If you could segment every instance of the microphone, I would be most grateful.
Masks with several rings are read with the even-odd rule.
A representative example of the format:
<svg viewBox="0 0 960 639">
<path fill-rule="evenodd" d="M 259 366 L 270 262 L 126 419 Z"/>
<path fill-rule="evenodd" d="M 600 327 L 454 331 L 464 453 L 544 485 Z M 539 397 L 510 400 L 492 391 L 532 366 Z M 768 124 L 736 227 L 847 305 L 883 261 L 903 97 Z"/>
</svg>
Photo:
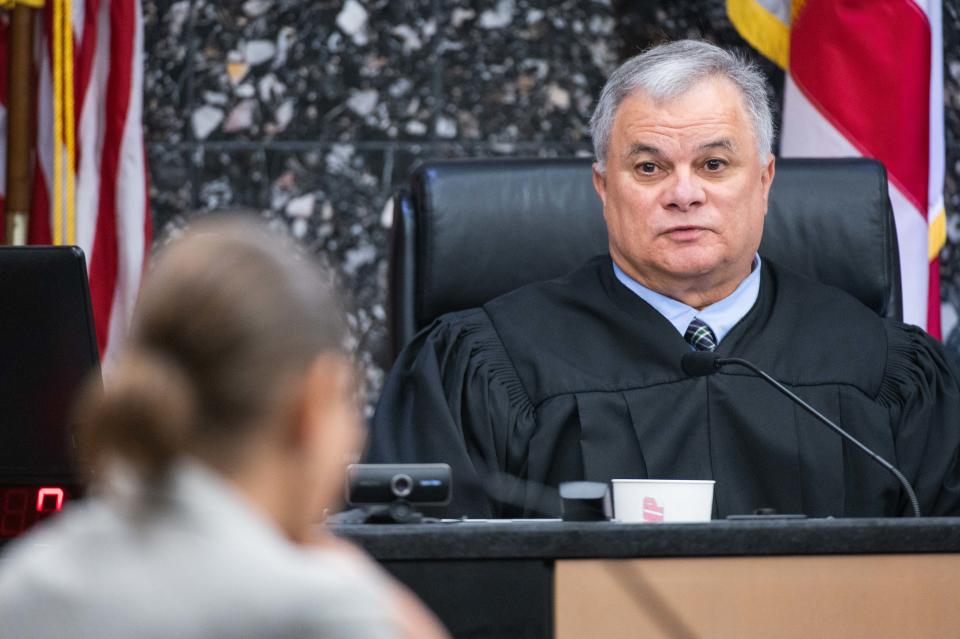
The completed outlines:
<svg viewBox="0 0 960 639">
<path fill-rule="evenodd" d="M 727 365 L 737 365 L 748 369 L 757 375 L 826 426 L 857 447 L 894 476 L 902 486 L 908 497 L 915 517 L 921 517 L 918 500 L 912 487 L 901 471 L 846 431 L 819 412 L 771 376 L 748 361 L 740 358 L 722 358 L 714 353 L 706 351 L 694 351 L 683 355 L 681 359 L 681 369 L 690 376 L 697 377 L 711 375 Z"/>
<path fill-rule="evenodd" d="M 707 351 L 693 351 L 682 356 L 681 361 L 681 367 L 684 373 L 692 377 L 697 377 L 710 375 L 716 372 L 720 367 L 719 363 L 720 357 L 711 352 Z"/>
</svg>

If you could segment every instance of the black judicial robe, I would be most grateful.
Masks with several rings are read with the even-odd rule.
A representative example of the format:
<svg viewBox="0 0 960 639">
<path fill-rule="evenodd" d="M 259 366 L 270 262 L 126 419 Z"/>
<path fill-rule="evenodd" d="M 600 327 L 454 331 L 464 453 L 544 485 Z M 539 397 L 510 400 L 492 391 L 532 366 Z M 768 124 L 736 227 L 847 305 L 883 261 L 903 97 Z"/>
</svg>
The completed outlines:
<svg viewBox="0 0 960 639">
<path fill-rule="evenodd" d="M 908 502 L 895 478 L 750 372 L 732 367 L 709 377 L 690 378 L 680 370 L 680 358 L 691 349 L 667 319 L 615 279 L 610 258 L 603 255 L 565 278 L 528 285 L 475 309 L 442 316 L 406 347 L 388 378 L 373 421 L 368 462 L 448 462 L 454 469 L 454 498 L 444 514 L 455 516 L 530 516 L 559 513 L 557 491 L 542 488 L 570 480 L 608 481 L 613 478 L 715 479 L 714 518 L 768 508 L 811 516 L 893 516 L 909 513 Z M 718 345 L 717 354 L 750 359 L 901 470 L 914 487 L 924 515 L 960 515 L 960 388 L 939 344 L 916 327 L 881 319 L 847 293 L 794 274 L 763 260 L 758 302 Z"/>
</svg>

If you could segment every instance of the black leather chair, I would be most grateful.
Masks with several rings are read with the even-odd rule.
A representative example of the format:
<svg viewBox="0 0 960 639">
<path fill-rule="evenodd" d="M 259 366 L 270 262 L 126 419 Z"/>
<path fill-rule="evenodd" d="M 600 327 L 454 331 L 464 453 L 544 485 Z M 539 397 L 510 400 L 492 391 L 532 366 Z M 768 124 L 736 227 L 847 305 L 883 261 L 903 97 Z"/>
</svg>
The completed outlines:
<svg viewBox="0 0 960 639">
<path fill-rule="evenodd" d="M 410 191 L 400 192 L 395 199 L 390 261 L 390 332 L 394 356 L 423 327 L 444 313 L 478 306 L 497 296 L 531 282 L 557 277 L 573 270 L 590 258 L 608 251 L 601 204 L 592 186 L 589 158 L 570 159 L 506 159 L 439 161 L 422 164 L 413 173 Z M 881 316 L 900 319 L 902 314 L 898 250 L 885 170 L 879 162 L 866 159 L 778 159 L 760 253 L 783 266 L 849 292 Z"/>
</svg>

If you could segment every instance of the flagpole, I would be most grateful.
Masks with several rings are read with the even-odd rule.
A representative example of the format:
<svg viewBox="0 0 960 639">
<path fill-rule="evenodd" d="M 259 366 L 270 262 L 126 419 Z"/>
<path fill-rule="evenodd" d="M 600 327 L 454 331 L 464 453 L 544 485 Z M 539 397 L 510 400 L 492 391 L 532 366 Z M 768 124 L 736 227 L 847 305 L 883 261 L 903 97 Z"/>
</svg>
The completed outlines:
<svg viewBox="0 0 960 639">
<path fill-rule="evenodd" d="M 72 0 L 63 0 L 63 30 L 62 35 L 63 43 L 64 85 L 63 89 L 64 109 L 64 161 L 66 173 L 65 196 L 65 206 L 66 226 L 64 240 L 66 244 L 72 245 L 76 243 L 75 186 L 75 139 L 74 84 L 74 32 L 72 20 Z"/>
<path fill-rule="evenodd" d="M 34 134 L 32 111 L 32 66 L 34 9 L 18 2 L 12 9 L 9 33 L 7 128 L 6 226 L 5 243 L 19 245 L 26 244 L 31 195 L 30 162 L 32 141 Z"/>
<path fill-rule="evenodd" d="M 64 163 L 65 155 L 63 147 L 64 68 L 63 61 L 63 0 L 52 0 L 53 26 L 51 31 L 52 39 L 53 108 L 53 220 L 52 239 L 54 245 L 62 245 L 64 236 L 63 213 L 63 191 Z"/>
</svg>

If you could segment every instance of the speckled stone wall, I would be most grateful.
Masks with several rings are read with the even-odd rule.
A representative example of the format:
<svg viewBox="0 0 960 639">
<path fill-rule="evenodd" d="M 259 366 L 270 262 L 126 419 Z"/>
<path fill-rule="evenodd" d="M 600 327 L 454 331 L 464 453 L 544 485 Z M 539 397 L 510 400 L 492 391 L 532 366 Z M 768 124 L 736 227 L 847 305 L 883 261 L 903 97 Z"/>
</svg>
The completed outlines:
<svg viewBox="0 0 960 639">
<path fill-rule="evenodd" d="M 159 240 L 182 227 L 191 216 L 215 209 L 253 209 L 290 230 L 336 268 L 351 299 L 351 313 L 372 399 L 376 396 L 389 360 L 385 323 L 386 245 L 389 232 L 389 200 L 419 159 L 479 156 L 590 154 L 587 120 L 606 75 L 625 57 L 659 40 L 702 36 L 725 45 L 745 46 L 726 20 L 723 0 L 656 1 L 438 0 L 178 0 L 144 0 L 146 61 L 145 126 L 152 180 L 151 196 Z M 955 0 L 948 0 L 944 11 L 950 135 L 949 225 L 951 242 L 943 256 L 944 292 L 948 321 L 960 310 L 960 209 L 957 191 L 960 126 L 960 21 Z M 778 105 L 783 76 L 770 64 L 762 63 L 771 76 L 774 100 Z M 949 337 L 960 354 L 960 330 Z"/>
</svg>

